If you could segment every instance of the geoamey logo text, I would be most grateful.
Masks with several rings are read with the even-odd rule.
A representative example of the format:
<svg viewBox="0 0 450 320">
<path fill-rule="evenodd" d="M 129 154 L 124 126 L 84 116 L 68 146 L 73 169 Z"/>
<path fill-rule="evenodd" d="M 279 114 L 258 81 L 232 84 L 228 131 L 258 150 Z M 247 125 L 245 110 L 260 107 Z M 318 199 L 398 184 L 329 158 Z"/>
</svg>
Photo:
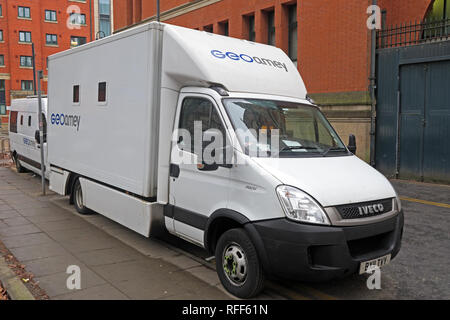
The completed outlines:
<svg viewBox="0 0 450 320">
<path fill-rule="evenodd" d="M 64 126 L 75 127 L 78 132 L 80 124 L 81 116 L 77 115 L 73 115 L 57 114 L 52 113 L 51 118 L 51 124 Z"/>
<path fill-rule="evenodd" d="M 257 57 L 256 56 L 252 57 L 246 54 L 238 54 L 231 52 L 225 52 L 225 53 L 219 50 L 212 50 L 211 53 L 214 57 L 221 59 L 229 58 L 230 59 L 235 61 L 239 61 L 241 60 L 247 63 L 257 63 L 257 64 L 269 66 L 282 69 L 284 68 L 288 73 L 288 69 L 285 63 L 270 59 Z"/>
</svg>

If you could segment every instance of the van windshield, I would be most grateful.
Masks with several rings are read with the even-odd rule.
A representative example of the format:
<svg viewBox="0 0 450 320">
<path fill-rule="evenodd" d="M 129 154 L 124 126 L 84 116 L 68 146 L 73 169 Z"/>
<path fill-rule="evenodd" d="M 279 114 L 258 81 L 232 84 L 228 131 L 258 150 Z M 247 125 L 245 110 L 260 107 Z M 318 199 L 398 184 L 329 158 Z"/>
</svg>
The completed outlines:
<svg viewBox="0 0 450 320">
<path fill-rule="evenodd" d="M 285 157 L 326 156 L 348 155 L 348 151 L 337 134 L 317 107 L 288 102 L 256 99 L 231 99 L 223 99 L 224 106 L 233 125 L 238 138 L 247 155 L 261 157 L 274 156 Z"/>
</svg>

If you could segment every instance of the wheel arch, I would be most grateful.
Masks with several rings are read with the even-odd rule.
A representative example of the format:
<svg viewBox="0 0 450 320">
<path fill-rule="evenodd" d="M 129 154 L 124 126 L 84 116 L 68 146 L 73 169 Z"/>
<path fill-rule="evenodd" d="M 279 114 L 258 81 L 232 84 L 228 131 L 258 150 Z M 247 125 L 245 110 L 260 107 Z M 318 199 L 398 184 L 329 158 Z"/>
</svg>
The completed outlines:
<svg viewBox="0 0 450 320">
<path fill-rule="evenodd" d="M 246 231 L 255 247 L 263 267 L 266 272 L 270 272 L 269 267 L 268 259 L 263 242 L 256 229 L 251 222 L 245 215 L 233 210 L 224 208 L 216 210 L 209 218 L 204 233 L 204 247 L 209 253 L 214 254 L 218 239 L 225 231 L 235 228 L 241 228 Z"/>
</svg>

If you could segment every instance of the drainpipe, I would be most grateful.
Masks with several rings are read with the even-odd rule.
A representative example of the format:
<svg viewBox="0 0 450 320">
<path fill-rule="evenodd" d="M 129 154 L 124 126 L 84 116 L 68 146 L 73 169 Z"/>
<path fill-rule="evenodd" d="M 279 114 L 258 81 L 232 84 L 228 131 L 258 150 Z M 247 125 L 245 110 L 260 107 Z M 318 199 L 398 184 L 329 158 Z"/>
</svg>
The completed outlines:
<svg viewBox="0 0 450 320">
<path fill-rule="evenodd" d="M 372 29 L 371 32 L 371 48 L 370 85 L 371 107 L 371 114 L 370 137 L 370 165 L 375 167 L 375 143 L 376 135 L 375 137 L 376 131 L 376 96 L 375 92 L 376 88 L 376 45 L 377 29 Z M 377 0 L 373 0 L 372 3 L 373 5 L 377 5 Z"/>
<path fill-rule="evenodd" d="M 93 37 L 92 26 L 93 28 L 92 21 L 92 0 L 90 0 L 89 3 L 90 19 L 90 39 L 91 43 L 93 39 L 92 35 Z"/>
</svg>

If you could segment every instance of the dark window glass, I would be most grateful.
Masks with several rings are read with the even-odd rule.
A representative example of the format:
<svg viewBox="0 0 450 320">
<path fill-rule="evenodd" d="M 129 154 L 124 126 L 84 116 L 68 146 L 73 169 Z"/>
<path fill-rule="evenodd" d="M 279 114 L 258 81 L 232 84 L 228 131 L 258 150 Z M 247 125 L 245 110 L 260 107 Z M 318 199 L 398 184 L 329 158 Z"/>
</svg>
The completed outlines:
<svg viewBox="0 0 450 320">
<path fill-rule="evenodd" d="M 248 40 L 251 41 L 255 41 L 255 17 L 252 15 L 247 17 L 248 21 Z"/>
<path fill-rule="evenodd" d="M 4 55 L 0 55 L 0 66 L 4 66 Z"/>
<path fill-rule="evenodd" d="M 98 101 L 101 102 L 105 102 L 106 100 L 106 82 L 100 82 L 98 85 Z"/>
<path fill-rule="evenodd" d="M 267 13 L 267 24 L 268 40 L 268 44 L 274 46 L 275 44 L 275 28 L 274 15 L 274 11 L 272 11 Z"/>
<path fill-rule="evenodd" d="M 12 111 L 10 115 L 10 132 L 17 133 L 17 124 L 18 112 L 16 111 Z"/>
<path fill-rule="evenodd" d="M 225 36 L 229 36 L 229 23 L 230 22 L 227 21 L 219 23 L 221 31 L 221 34 Z"/>
<path fill-rule="evenodd" d="M 225 131 L 219 116 L 213 105 L 209 100 L 201 98 L 186 98 L 183 102 L 180 117 L 179 128 L 187 130 L 191 136 L 190 149 L 188 150 L 182 146 L 187 144 L 181 140 L 180 145 L 181 149 L 189 152 L 194 153 L 194 122 L 200 121 L 202 126 L 202 133 L 209 129 L 217 129 L 224 133 Z"/>
<path fill-rule="evenodd" d="M 21 115 L 20 121 L 20 125 L 23 125 L 23 115 Z"/>
<path fill-rule="evenodd" d="M 3 41 L 3 30 L 0 30 L 0 41 Z"/>
<path fill-rule="evenodd" d="M 73 88 L 73 103 L 79 103 L 80 101 L 79 91 L 80 87 L 79 85 L 74 85 Z"/>
<path fill-rule="evenodd" d="M 296 65 L 297 61 L 297 48 L 298 50 L 297 43 L 297 6 L 293 5 L 288 7 L 289 13 L 289 56 Z"/>
<path fill-rule="evenodd" d="M 28 118 L 28 124 L 29 128 L 31 126 L 31 122 L 32 118 L 31 120 L 31 114 Z"/>
<path fill-rule="evenodd" d="M 71 46 L 74 47 L 81 45 L 86 44 L 86 37 L 80 37 L 72 36 L 71 39 Z"/>
</svg>

